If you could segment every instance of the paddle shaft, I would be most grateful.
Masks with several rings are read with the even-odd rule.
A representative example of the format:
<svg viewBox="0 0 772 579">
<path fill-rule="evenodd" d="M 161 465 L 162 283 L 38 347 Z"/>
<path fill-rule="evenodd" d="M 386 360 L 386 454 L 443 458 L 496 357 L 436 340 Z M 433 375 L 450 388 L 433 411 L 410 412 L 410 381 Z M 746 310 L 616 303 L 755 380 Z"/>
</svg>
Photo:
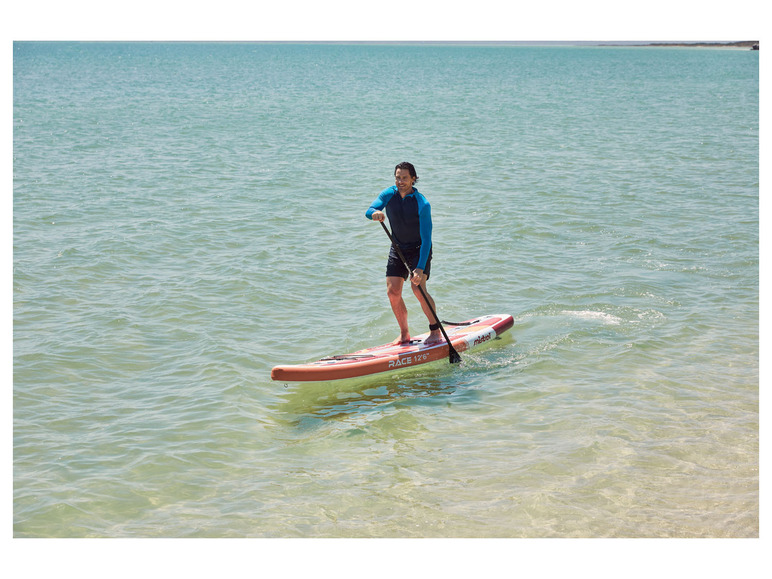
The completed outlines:
<svg viewBox="0 0 772 579">
<path fill-rule="evenodd" d="M 450 363 L 457 363 L 461 361 L 461 357 L 454 348 L 440 320 L 430 302 L 420 282 L 418 288 L 431 313 L 434 317 L 439 328 L 448 345 L 449 351 L 449 359 Z M 409 265 L 397 243 L 383 221 L 379 221 L 386 233 L 408 273 L 408 279 L 410 279 L 412 272 Z"/>
</svg>

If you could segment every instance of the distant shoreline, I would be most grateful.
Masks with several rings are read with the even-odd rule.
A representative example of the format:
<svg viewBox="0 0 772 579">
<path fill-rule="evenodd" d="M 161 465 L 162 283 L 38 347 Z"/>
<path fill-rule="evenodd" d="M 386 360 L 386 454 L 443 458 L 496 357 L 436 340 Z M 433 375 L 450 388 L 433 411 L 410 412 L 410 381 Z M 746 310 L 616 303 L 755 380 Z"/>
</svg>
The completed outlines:
<svg viewBox="0 0 772 579">
<path fill-rule="evenodd" d="M 641 44 L 637 46 L 648 47 L 682 47 L 727 48 L 740 48 L 751 49 L 755 46 L 758 47 L 760 41 L 741 41 L 737 42 L 662 42 Z"/>
<path fill-rule="evenodd" d="M 181 40 L 157 41 L 150 40 L 104 41 L 14 41 L 14 46 L 25 44 L 179 44 L 216 44 L 293 45 L 355 45 L 458 46 L 505 46 L 544 47 L 557 46 L 582 47 L 647 48 L 651 47 L 676 48 L 729 48 L 751 50 L 759 50 L 760 41 L 735 41 L 727 42 L 685 41 L 661 42 L 639 41 L 519 41 L 506 40 L 502 41 L 490 40 L 479 41 L 469 40 L 323 40 L 252 40 L 248 41 L 220 40 L 189 41 Z"/>
</svg>

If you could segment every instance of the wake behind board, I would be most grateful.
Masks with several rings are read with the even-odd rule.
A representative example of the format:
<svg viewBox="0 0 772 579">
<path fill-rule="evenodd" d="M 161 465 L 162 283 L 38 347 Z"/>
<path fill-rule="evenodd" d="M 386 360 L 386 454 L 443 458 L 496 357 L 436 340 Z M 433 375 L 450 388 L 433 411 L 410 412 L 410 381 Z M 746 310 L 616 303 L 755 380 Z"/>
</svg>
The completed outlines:
<svg viewBox="0 0 772 579">
<path fill-rule="evenodd" d="M 292 382 L 301 381 L 324 381 L 350 378 L 405 368 L 448 358 L 449 350 L 445 340 L 429 345 L 423 343 L 429 334 L 425 333 L 416 337 L 406 344 L 387 344 L 357 351 L 349 354 L 330 356 L 305 364 L 275 366 L 271 372 L 271 379 L 278 381 Z M 507 314 L 483 316 L 455 324 L 444 322 L 444 328 L 454 348 L 460 353 L 486 343 L 511 328 L 514 323 L 513 317 Z"/>
</svg>

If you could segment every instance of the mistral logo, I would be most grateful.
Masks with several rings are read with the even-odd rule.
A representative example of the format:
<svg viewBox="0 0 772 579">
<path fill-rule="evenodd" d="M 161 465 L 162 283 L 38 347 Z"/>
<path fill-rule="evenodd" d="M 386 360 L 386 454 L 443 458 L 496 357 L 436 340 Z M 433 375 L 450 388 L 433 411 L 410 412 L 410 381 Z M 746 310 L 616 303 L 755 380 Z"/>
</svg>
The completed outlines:
<svg viewBox="0 0 772 579">
<path fill-rule="evenodd" d="M 477 346 L 491 340 L 496 337 L 496 331 L 492 328 L 483 333 L 475 336 L 471 336 L 467 338 L 467 342 L 470 348 Z"/>
</svg>

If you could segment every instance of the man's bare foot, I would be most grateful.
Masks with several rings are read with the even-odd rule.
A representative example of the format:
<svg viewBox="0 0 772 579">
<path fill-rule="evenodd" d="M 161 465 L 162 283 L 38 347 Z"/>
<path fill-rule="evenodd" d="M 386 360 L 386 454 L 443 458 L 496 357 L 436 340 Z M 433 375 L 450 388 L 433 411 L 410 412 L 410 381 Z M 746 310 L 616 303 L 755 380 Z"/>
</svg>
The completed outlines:
<svg viewBox="0 0 772 579">
<path fill-rule="evenodd" d="M 411 338 L 409 335 L 405 337 L 401 337 L 393 341 L 391 345 L 402 345 L 409 344 L 411 340 Z"/>
<path fill-rule="evenodd" d="M 438 329 L 430 332 L 429 336 L 424 340 L 424 344 L 428 345 L 432 345 L 444 341 L 443 337 Z"/>
</svg>

